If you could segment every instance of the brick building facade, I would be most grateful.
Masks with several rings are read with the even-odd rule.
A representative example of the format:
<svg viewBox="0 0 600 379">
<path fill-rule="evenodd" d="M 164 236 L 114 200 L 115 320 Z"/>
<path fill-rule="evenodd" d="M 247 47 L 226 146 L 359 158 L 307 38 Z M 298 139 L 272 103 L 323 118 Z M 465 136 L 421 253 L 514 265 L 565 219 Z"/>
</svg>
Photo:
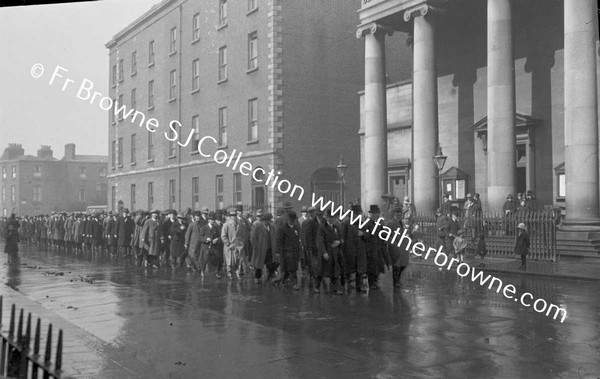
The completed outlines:
<svg viewBox="0 0 600 379">
<path fill-rule="evenodd" d="M 37 156 L 27 155 L 20 144 L 9 144 L 0 158 L 0 168 L 1 172 L 0 181 L 1 192 L 0 207 L 3 217 L 14 213 L 21 216 L 28 215 L 48 214 L 53 211 L 84 211 L 88 205 L 105 205 L 107 201 L 107 156 L 76 155 L 75 144 L 65 144 L 65 156 L 60 160 L 53 157 L 53 152 L 49 146 L 43 145 L 37 152 Z"/>
<path fill-rule="evenodd" d="M 312 191 L 339 201 L 340 187 L 336 167 L 342 154 L 346 166 L 346 199 L 357 198 L 360 192 L 358 144 L 359 113 L 356 93 L 362 86 L 363 61 L 360 42 L 355 39 L 352 32 L 356 24 L 356 10 L 342 0 L 324 2 L 267 0 L 225 1 L 164 0 L 117 34 L 105 45 L 109 48 L 111 96 L 119 106 L 138 110 L 137 118 L 113 116 L 115 110 L 109 112 L 108 128 L 111 159 L 109 163 L 109 204 L 114 208 L 148 209 L 153 208 L 197 209 L 205 205 L 212 209 L 239 203 L 260 207 L 281 205 L 282 201 L 290 201 L 296 206 L 309 203 Z M 208 141 L 201 146 L 202 151 L 211 155 L 217 150 L 242 152 L 248 163 L 274 173 L 305 190 L 305 197 L 300 201 L 265 185 L 263 179 L 243 175 L 198 154 L 198 141 L 207 136 L 213 137 L 218 143 Z M 168 126 L 172 120 L 180 121 L 177 137 Z M 159 127 L 145 127 L 149 118 L 155 118 Z"/>
</svg>

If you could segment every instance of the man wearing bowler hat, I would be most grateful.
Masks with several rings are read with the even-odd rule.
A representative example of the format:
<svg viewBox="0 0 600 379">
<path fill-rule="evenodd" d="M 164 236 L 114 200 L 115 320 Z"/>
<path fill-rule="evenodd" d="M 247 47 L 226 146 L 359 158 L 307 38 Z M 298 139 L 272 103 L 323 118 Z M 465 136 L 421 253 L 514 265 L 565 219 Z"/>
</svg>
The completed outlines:
<svg viewBox="0 0 600 379">
<path fill-rule="evenodd" d="M 316 270 L 318 262 L 317 235 L 318 230 L 321 224 L 316 214 L 320 213 L 322 218 L 323 212 L 313 207 L 307 208 L 307 218 L 301 227 L 301 238 L 304 250 L 304 258 L 306 270 L 309 274 L 309 285 L 312 286 L 316 278 Z"/>
<path fill-rule="evenodd" d="M 379 275 L 383 273 L 386 265 L 389 267 L 389 259 L 386 253 L 386 242 L 378 236 L 381 229 L 382 221 L 385 221 L 380 216 L 380 207 L 376 205 L 370 205 L 368 212 L 369 216 L 369 220 L 365 226 L 365 232 L 363 236 L 366 242 L 367 254 L 367 273 L 369 289 L 374 290 L 378 289 L 378 283 Z"/>
<path fill-rule="evenodd" d="M 340 260 L 341 238 L 341 234 L 335 220 L 336 216 L 333 216 L 329 208 L 327 211 L 326 221 L 319 228 L 317 235 L 317 245 L 319 257 L 318 262 L 317 276 L 315 285 L 313 289 L 315 293 L 319 293 L 321 283 L 324 278 L 330 278 L 332 290 L 338 295 L 343 295 L 344 292 L 338 280 L 341 274 Z"/>
<path fill-rule="evenodd" d="M 366 245 L 364 238 L 364 231 L 359 228 L 360 220 L 352 225 L 349 218 L 345 218 L 341 225 L 341 235 L 343 243 L 344 269 L 346 283 L 350 283 L 353 274 L 356 285 L 356 291 L 359 292 L 362 290 L 362 284 L 366 279 L 366 268 L 367 264 Z M 351 204 L 351 210 L 354 219 L 358 216 L 362 217 L 362 209 L 360 204 Z"/>
</svg>

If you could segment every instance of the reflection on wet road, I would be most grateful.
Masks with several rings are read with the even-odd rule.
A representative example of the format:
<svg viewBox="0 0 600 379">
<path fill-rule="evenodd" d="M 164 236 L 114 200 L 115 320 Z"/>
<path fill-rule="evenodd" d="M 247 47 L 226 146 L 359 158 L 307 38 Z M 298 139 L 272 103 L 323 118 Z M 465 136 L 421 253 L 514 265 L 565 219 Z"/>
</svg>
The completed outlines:
<svg viewBox="0 0 600 379">
<path fill-rule="evenodd" d="M 146 368 L 160 377 L 198 378 L 203 377 L 335 377 L 422 378 L 438 377 L 461 378 L 572 378 L 600 376 L 600 283 L 497 275 L 506 283 L 513 283 L 520 292 L 528 291 L 549 302 L 567 307 L 570 316 L 563 323 L 507 300 L 499 294 L 476 285 L 452 272 L 440 271 L 433 267 L 411 266 L 403 278 L 404 288 L 394 291 L 391 287 L 391 275 L 384 275 L 382 289 L 365 295 L 352 292 L 348 295 L 312 294 L 305 286 L 301 292 L 254 284 L 251 278 L 231 281 L 209 277 L 203 280 L 196 274 L 166 270 L 147 270 L 122 259 L 41 251 L 35 248 L 23 248 L 21 271 L 10 274 L 3 265 L 2 280 L 31 299 L 105 342 L 99 362 L 106 356 L 120 356 L 133 373 L 136 366 Z M 99 364 L 97 377 L 111 377 L 109 365 Z"/>
</svg>

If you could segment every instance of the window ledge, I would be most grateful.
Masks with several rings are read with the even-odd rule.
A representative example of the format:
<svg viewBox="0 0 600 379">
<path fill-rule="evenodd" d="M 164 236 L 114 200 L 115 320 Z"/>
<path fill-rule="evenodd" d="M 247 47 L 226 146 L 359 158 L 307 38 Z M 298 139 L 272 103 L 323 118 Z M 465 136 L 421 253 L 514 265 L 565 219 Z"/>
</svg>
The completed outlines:
<svg viewBox="0 0 600 379">
<path fill-rule="evenodd" d="M 191 45 L 192 45 L 200 41 L 200 38 L 197 38 L 191 41 Z"/>
<path fill-rule="evenodd" d="M 123 168 L 123 164 L 121 164 L 116 167 L 120 168 Z M 84 179 L 86 178 L 81 178 Z"/>
<path fill-rule="evenodd" d="M 133 72 L 131 73 L 131 77 L 132 77 L 136 76 L 137 72 L 136 70 L 135 72 Z"/>
<path fill-rule="evenodd" d="M 169 57 L 174 55 L 178 52 L 176 51 L 176 50 L 169 53 Z"/>
<path fill-rule="evenodd" d="M 192 90 L 191 93 L 191 94 L 195 94 L 200 92 L 200 89 L 194 89 L 196 90 Z"/>
<path fill-rule="evenodd" d="M 253 140 L 247 141 L 247 145 L 258 144 L 259 142 L 259 140 L 257 139 L 255 140 Z"/>
<path fill-rule="evenodd" d="M 173 159 L 177 157 L 176 156 L 174 153 L 173 155 L 169 155 L 167 158 L 169 159 Z"/>
<path fill-rule="evenodd" d="M 154 109 L 154 106 L 150 106 L 152 107 L 148 107 L 147 110 L 150 111 Z"/>
<path fill-rule="evenodd" d="M 132 162 L 131 161 L 130 166 L 136 166 L 136 162 Z"/>
<path fill-rule="evenodd" d="M 258 11 L 258 7 L 257 7 L 253 9 L 248 11 L 247 14 L 248 15 L 250 15 L 257 12 Z"/>
<path fill-rule="evenodd" d="M 116 88 L 116 84 L 114 82 L 111 86 L 112 88 Z"/>
<path fill-rule="evenodd" d="M 229 80 L 226 78 L 222 79 L 221 78 L 218 82 L 217 80 L 217 84 L 221 84 L 226 82 Z"/>
<path fill-rule="evenodd" d="M 227 27 L 228 24 L 226 20 L 224 23 L 217 25 L 216 30 L 220 30 L 226 27 Z"/>
<path fill-rule="evenodd" d="M 149 63 L 148 66 L 148 68 L 152 67 L 156 64 L 152 63 Z"/>
<path fill-rule="evenodd" d="M 197 149 L 193 150 L 190 152 L 190 155 L 199 155 L 199 153 Z"/>
<path fill-rule="evenodd" d="M 223 150 L 228 148 L 228 146 L 226 145 L 220 145 L 216 147 L 218 151 L 219 150 Z"/>
<path fill-rule="evenodd" d="M 124 78 L 120 78 L 118 82 L 121 83 L 124 81 Z"/>
<path fill-rule="evenodd" d="M 154 159 L 148 159 L 147 162 L 149 163 L 153 163 L 154 161 Z"/>
<path fill-rule="evenodd" d="M 170 103 L 176 101 L 176 98 L 172 98 L 167 101 Z"/>
<path fill-rule="evenodd" d="M 248 74 L 250 74 L 254 72 L 258 71 L 259 67 L 257 66 L 254 68 L 249 69 L 245 72 Z"/>
</svg>

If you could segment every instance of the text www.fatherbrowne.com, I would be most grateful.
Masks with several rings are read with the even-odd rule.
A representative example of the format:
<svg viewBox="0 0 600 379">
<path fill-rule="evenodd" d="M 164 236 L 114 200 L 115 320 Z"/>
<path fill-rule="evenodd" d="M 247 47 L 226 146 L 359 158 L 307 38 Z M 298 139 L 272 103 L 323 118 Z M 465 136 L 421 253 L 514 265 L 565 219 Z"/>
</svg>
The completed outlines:
<svg viewBox="0 0 600 379">
<path fill-rule="evenodd" d="M 544 300 L 539 298 L 533 301 L 534 297 L 531 293 L 525 292 L 520 296 L 516 296 L 516 287 L 511 284 L 504 285 L 501 279 L 491 275 L 486 275 L 480 270 L 476 270 L 466 263 L 450 257 L 442 251 L 442 246 L 437 249 L 432 247 L 426 248 L 425 244 L 418 241 L 414 243 L 408 234 L 408 230 L 398 228 L 394 231 L 381 223 L 385 220 L 380 217 L 372 230 L 365 230 L 368 219 L 349 210 L 344 211 L 343 204 L 336 207 L 334 203 L 330 201 L 325 202 L 322 197 L 317 198 L 313 192 L 312 197 L 312 207 L 318 207 L 324 211 L 331 208 L 333 214 L 341 220 L 347 217 L 352 225 L 358 224 L 359 228 L 391 244 L 397 243 L 397 247 L 404 247 L 414 255 L 427 260 L 434 252 L 433 262 L 440 268 L 450 270 L 454 267 L 459 277 L 470 277 L 471 281 L 491 290 L 495 288 L 496 292 L 526 307 L 532 307 L 537 313 L 544 313 L 549 317 L 554 310 L 553 320 L 560 316 L 563 323 L 567 315 L 566 309 L 548 303 Z M 115 115 L 122 113 L 125 119 L 131 117 L 132 124 L 139 116 L 139 126 L 144 125 L 151 132 L 156 132 L 159 126 L 158 120 L 151 118 L 147 120 L 143 113 L 132 108 L 127 112 L 125 106 L 118 103 L 96 91 L 92 91 L 94 84 L 89 79 L 84 79 L 78 89 L 76 95 L 80 100 L 89 101 L 92 105 L 98 98 L 98 104 L 100 108 L 106 111 L 113 109 Z M 305 192 L 302 187 L 292 184 L 286 180 L 280 180 L 276 188 L 279 192 L 292 196 L 297 193 L 300 202 L 303 198 Z M 63 77 L 69 70 L 56 65 L 48 84 L 53 85 L 56 80 L 64 79 L 61 90 L 64 92 L 75 80 Z M 255 174 L 260 167 L 252 170 L 252 165 L 244 160 L 240 166 L 239 171 L 244 175 L 252 175 L 257 180 Z M 169 123 L 169 128 L 174 135 L 170 137 L 167 132 L 164 137 L 172 141 L 178 140 L 177 128 L 182 126 L 179 121 L 174 120 Z M 42 77 L 44 72 L 44 65 L 37 63 L 30 68 L 32 77 L 38 79 Z M 198 145 L 198 152 L 205 157 L 210 156 L 201 152 L 202 140 L 211 139 L 216 143 L 216 139 L 210 136 L 205 136 Z M 278 177 L 271 171 L 268 178 L 272 178 L 271 187 L 275 189 Z M 216 163 L 225 164 L 227 159 L 221 159 L 215 152 L 214 159 Z M 179 145 L 184 146 L 188 144 L 195 130 L 191 128 L 187 143 Z M 232 159 L 228 160 L 227 168 Z M 238 160 L 242 157 L 240 153 Z"/>
</svg>

